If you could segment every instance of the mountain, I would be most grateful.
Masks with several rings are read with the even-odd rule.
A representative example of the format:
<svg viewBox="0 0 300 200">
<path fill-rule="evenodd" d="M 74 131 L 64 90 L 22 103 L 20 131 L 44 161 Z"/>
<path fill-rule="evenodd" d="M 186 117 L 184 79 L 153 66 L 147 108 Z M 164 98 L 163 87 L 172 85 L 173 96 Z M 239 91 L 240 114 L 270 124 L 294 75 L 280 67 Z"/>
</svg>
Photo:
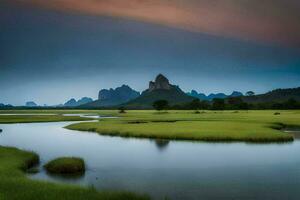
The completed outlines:
<svg viewBox="0 0 300 200">
<path fill-rule="evenodd" d="M 219 93 L 215 94 L 213 93 L 208 95 L 208 100 L 212 100 L 216 98 L 223 99 L 227 98 L 228 96 L 226 94 L 222 93 Z"/>
<path fill-rule="evenodd" d="M 289 99 L 293 99 L 297 101 L 300 101 L 300 87 L 296 88 L 280 89 L 273 90 L 264 94 L 249 96 L 245 96 L 242 98 L 245 102 L 252 103 L 257 103 L 276 102 L 283 102 L 289 100 Z"/>
<path fill-rule="evenodd" d="M 28 107 L 37 107 L 38 106 L 35 102 L 31 101 L 27 102 L 26 102 L 25 106 Z"/>
<path fill-rule="evenodd" d="M 64 106 L 69 107 L 73 107 L 77 106 L 77 101 L 73 98 L 69 100 L 64 104 Z"/>
<path fill-rule="evenodd" d="M 154 102 L 158 100 L 166 100 L 168 101 L 170 105 L 181 104 L 185 103 L 190 102 L 196 98 L 189 96 L 182 91 L 178 86 L 172 85 L 170 84 L 168 79 L 160 73 L 156 78 L 154 82 L 152 81 L 149 82 L 149 88 L 146 90 L 142 92 L 141 96 L 133 100 L 132 100 L 125 104 L 123 104 L 124 107 L 129 108 L 139 109 L 148 108 L 152 108 L 153 101 Z"/>
<path fill-rule="evenodd" d="M 231 95 L 228 96 L 231 97 L 240 97 L 244 96 L 243 93 L 237 91 L 233 91 Z"/>
<path fill-rule="evenodd" d="M 193 97 L 197 98 L 201 100 L 208 100 L 208 97 L 203 93 L 198 93 L 197 91 L 193 90 L 191 92 L 187 92 L 186 94 Z"/>
<path fill-rule="evenodd" d="M 210 101 L 216 98 L 219 98 L 224 99 L 230 97 L 236 97 L 243 96 L 243 94 L 242 93 L 237 91 L 233 91 L 232 94 L 228 95 L 227 95 L 223 93 L 218 93 L 216 94 L 212 93 L 207 96 L 203 93 L 198 93 L 197 91 L 193 90 L 190 92 L 186 93 L 187 95 L 197 98 L 201 100 L 206 100 Z"/>
<path fill-rule="evenodd" d="M 88 103 L 93 102 L 93 99 L 88 97 L 83 97 L 77 101 L 77 102 L 78 105 L 82 105 Z"/>
<path fill-rule="evenodd" d="M 115 106 L 120 104 L 125 103 L 140 96 L 140 93 L 134 90 L 127 85 L 123 85 L 120 87 L 118 87 L 114 89 L 104 89 L 100 90 L 98 96 L 98 100 L 82 105 L 81 107 L 104 107 Z"/>
<path fill-rule="evenodd" d="M 123 85 L 120 87 L 118 87 L 114 89 L 109 89 L 111 90 L 104 89 L 99 91 L 98 100 L 104 101 L 109 100 L 115 99 L 116 100 L 124 102 L 128 101 L 137 97 L 141 94 L 140 93 L 132 89 L 127 85 Z"/>
<path fill-rule="evenodd" d="M 14 107 L 10 104 L 6 104 L 0 103 L 0 108 L 3 109 L 9 108 L 13 108 Z"/>
<path fill-rule="evenodd" d="M 63 106 L 68 107 L 74 107 L 78 106 L 92 102 L 93 102 L 93 99 L 88 97 L 83 97 L 77 101 L 73 98 L 67 101 Z"/>
</svg>

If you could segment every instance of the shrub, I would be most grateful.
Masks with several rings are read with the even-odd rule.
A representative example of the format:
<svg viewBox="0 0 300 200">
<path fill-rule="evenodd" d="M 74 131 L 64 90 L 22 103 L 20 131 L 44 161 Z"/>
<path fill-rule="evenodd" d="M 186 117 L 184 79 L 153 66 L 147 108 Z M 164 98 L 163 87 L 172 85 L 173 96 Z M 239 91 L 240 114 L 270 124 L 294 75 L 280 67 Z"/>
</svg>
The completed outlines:
<svg viewBox="0 0 300 200">
<path fill-rule="evenodd" d="M 120 107 L 119 109 L 119 113 L 122 113 L 120 114 L 125 113 L 126 113 L 125 108 L 124 107 Z"/>
</svg>

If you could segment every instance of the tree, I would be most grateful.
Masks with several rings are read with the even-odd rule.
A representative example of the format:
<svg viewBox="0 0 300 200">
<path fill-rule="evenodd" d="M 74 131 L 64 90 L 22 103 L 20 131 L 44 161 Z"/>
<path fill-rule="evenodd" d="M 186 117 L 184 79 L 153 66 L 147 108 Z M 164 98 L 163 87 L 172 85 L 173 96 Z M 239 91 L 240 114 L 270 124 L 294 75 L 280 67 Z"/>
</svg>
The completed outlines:
<svg viewBox="0 0 300 200">
<path fill-rule="evenodd" d="M 228 104 L 227 108 L 230 109 L 240 109 L 245 110 L 249 108 L 249 105 L 245 102 L 243 101 L 241 97 L 231 97 L 227 99 Z"/>
<path fill-rule="evenodd" d="M 201 109 L 201 103 L 199 99 L 195 99 L 191 102 L 190 102 L 188 106 L 187 105 L 188 109 L 195 109 L 193 110 Z"/>
<path fill-rule="evenodd" d="M 210 107 L 210 102 L 206 100 L 200 102 L 201 104 L 201 108 L 199 109 L 209 109 Z"/>
<path fill-rule="evenodd" d="M 208 101 L 201 101 L 198 99 L 194 99 L 194 100 L 188 103 L 183 105 L 184 109 L 190 109 L 194 110 L 203 109 L 209 109 L 210 105 Z"/>
<path fill-rule="evenodd" d="M 246 91 L 246 96 L 254 96 L 256 94 L 252 91 L 248 91 L 247 93 Z"/>
<path fill-rule="evenodd" d="M 168 101 L 164 100 L 158 100 L 154 102 L 153 105 L 154 108 L 159 111 L 159 110 L 163 110 L 168 108 L 169 106 L 169 105 Z"/>
<path fill-rule="evenodd" d="M 126 113 L 125 109 L 122 105 L 122 107 L 119 107 L 119 113 Z"/>
<path fill-rule="evenodd" d="M 285 109 L 296 109 L 300 107 L 299 103 L 295 100 L 295 99 L 291 98 L 284 103 L 285 104 L 284 108 L 285 106 Z"/>
<path fill-rule="evenodd" d="M 216 98 L 214 100 L 213 98 L 212 109 L 215 110 L 224 110 L 225 108 L 225 101 L 224 99 Z"/>
</svg>

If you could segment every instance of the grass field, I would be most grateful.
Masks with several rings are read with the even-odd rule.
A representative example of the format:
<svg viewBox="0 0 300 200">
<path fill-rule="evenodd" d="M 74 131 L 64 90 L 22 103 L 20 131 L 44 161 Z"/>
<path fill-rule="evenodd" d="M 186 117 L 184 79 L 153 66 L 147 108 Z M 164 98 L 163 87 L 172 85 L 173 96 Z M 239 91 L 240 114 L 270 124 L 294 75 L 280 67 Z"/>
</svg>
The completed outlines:
<svg viewBox="0 0 300 200">
<path fill-rule="evenodd" d="M 290 134 L 284 133 L 281 129 L 285 127 L 300 127 L 300 111 L 271 111 L 203 111 L 199 113 L 195 113 L 195 111 L 170 111 L 166 112 L 148 111 L 128 111 L 124 114 L 120 114 L 116 111 L 104 112 L 113 116 L 118 116 L 121 118 L 100 120 L 100 122 L 85 122 L 70 125 L 66 128 L 74 130 L 89 131 L 96 132 L 100 134 L 107 135 L 129 137 L 140 137 L 145 138 L 168 139 L 192 140 L 213 141 L 236 141 L 259 142 L 277 142 L 292 141 L 294 137 Z M 281 113 L 276 115 L 274 113 Z"/>
<path fill-rule="evenodd" d="M 66 185 L 49 183 L 46 182 L 30 180 L 25 176 L 24 171 L 33 164 L 35 164 L 38 160 L 36 154 L 29 152 L 22 151 L 14 148 L 0 147 L 0 199 L 7 200 L 77 200 L 121 200 L 135 200 L 150 199 L 145 196 L 139 196 L 131 193 L 123 192 L 99 192 L 92 188 L 84 188 L 77 186 Z"/>
<path fill-rule="evenodd" d="M 43 122 L 50 122 L 69 121 L 83 121 L 90 120 L 92 119 L 75 116 L 64 116 L 59 114 L 57 115 L 0 115 L 0 124 L 19 123 L 24 123 Z"/>
</svg>

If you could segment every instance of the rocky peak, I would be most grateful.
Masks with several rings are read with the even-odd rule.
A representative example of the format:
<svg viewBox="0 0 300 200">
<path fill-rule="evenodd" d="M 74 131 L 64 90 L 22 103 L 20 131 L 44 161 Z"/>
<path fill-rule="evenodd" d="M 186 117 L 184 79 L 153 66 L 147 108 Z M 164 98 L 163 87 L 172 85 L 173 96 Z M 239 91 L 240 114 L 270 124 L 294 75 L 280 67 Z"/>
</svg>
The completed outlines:
<svg viewBox="0 0 300 200">
<path fill-rule="evenodd" d="M 115 100 L 125 102 L 129 100 L 133 99 L 139 96 L 140 94 L 140 93 L 134 90 L 127 85 L 124 85 L 123 83 L 123 85 L 114 89 L 103 89 L 99 91 L 98 100 L 104 101 L 107 100 Z"/>
<path fill-rule="evenodd" d="M 72 98 L 65 103 L 64 104 L 63 106 L 68 107 L 74 107 L 88 103 L 93 101 L 93 99 L 88 97 L 83 97 L 77 101 L 76 99 Z"/>
<path fill-rule="evenodd" d="M 152 81 L 149 82 L 149 91 L 157 90 L 158 89 L 162 89 L 167 90 L 171 89 L 171 86 L 168 79 L 163 75 L 161 74 L 159 74 L 156 78 L 154 82 Z"/>
</svg>

